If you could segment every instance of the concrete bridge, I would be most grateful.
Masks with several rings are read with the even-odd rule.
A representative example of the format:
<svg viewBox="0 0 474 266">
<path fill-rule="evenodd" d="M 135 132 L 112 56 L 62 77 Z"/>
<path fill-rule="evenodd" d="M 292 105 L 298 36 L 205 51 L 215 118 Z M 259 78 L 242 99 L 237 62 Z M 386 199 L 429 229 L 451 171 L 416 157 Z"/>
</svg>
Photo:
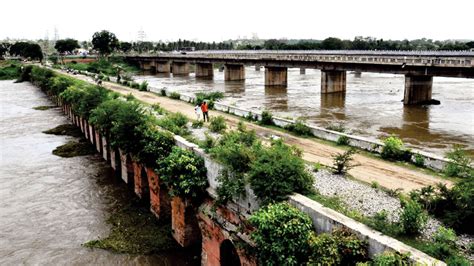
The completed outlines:
<svg viewBox="0 0 474 266">
<path fill-rule="evenodd" d="M 287 68 L 300 68 L 300 73 L 304 74 L 306 68 L 321 69 L 321 94 L 333 93 L 346 91 L 346 71 L 353 71 L 357 73 L 368 72 L 401 74 L 405 75 L 405 85 L 404 104 L 414 104 L 429 103 L 432 99 L 432 85 L 434 76 L 467 78 L 474 78 L 474 52 L 470 51 L 353 51 L 346 50 L 330 51 L 205 51 L 181 53 L 162 53 L 154 55 L 127 56 L 127 60 L 139 65 L 141 69 L 157 73 L 173 73 L 173 75 L 188 75 L 190 71 L 189 64 L 195 64 L 195 74 L 197 78 L 213 78 L 213 63 L 224 64 L 224 79 L 228 81 L 245 80 L 245 66 L 256 66 L 256 71 L 265 66 L 265 86 L 287 86 Z"/>
</svg>

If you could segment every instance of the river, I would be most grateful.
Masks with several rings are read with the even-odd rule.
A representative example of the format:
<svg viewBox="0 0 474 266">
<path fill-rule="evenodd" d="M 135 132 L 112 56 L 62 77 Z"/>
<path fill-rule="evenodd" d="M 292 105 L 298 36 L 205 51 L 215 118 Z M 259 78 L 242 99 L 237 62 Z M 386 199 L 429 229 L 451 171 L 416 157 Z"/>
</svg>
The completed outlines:
<svg viewBox="0 0 474 266">
<path fill-rule="evenodd" d="M 0 81 L 0 239 L 0 265 L 144 265 L 185 265 L 190 261 L 189 256 L 178 251 L 148 256 L 119 254 L 99 249 L 92 250 L 81 246 L 84 242 L 106 236 L 110 227 L 105 221 L 109 214 L 108 210 L 117 205 L 119 188 L 126 185 L 110 176 L 110 168 L 98 155 L 69 158 L 62 158 L 51 154 L 52 150 L 74 138 L 43 134 L 43 131 L 68 122 L 59 108 L 42 111 L 31 109 L 36 106 L 53 105 L 40 90 L 28 83 L 15 84 L 11 81 Z"/>
<path fill-rule="evenodd" d="M 301 75 L 298 69 L 288 69 L 288 88 L 264 87 L 264 69 L 257 71 L 252 67 L 246 67 L 246 81 L 225 82 L 223 72 L 214 71 L 214 80 L 195 79 L 194 74 L 174 77 L 170 75 L 138 76 L 138 80 L 146 79 L 152 87 L 159 89 L 163 87 L 182 93 L 192 93 L 202 91 L 220 91 L 225 93 L 224 103 L 251 110 L 269 110 L 277 116 L 289 118 L 301 118 L 312 124 L 326 127 L 331 124 L 343 124 L 351 133 L 375 139 L 394 134 L 402 138 L 407 145 L 440 155 L 451 149 L 453 144 L 459 144 L 466 148 L 470 155 L 474 156 L 474 79 L 433 77 L 433 98 L 441 101 L 441 105 L 423 106 L 404 106 L 402 102 L 404 91 L 404 76 L 392 74 L 364 73 L 359 78 L 348 72 L 346 94 L 320 95 L 320 70 L 307 69 L 305 75 Z"/>
</svg>

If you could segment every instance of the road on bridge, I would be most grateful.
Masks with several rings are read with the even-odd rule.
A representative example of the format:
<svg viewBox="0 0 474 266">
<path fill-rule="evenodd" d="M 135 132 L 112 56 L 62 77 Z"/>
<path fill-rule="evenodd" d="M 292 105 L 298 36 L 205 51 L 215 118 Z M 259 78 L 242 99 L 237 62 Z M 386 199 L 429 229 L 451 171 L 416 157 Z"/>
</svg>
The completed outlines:
<svg viewBox="0 0 474 266">
<path fill-rule="evenodd" d="M 406 192 L 429 185 L 434 185 L 440 182 L 452 187 L 452 182 L 439 177 L 430 175 L 421 170 L 416 170 L 394 164 L 380 159 L 374 158 L 361 154 L 355 154 L 353 163 L 359 165 L 350 170 L 349 174 L 356 179 L 370 184 L 375 181 L 381 186 L 388 189 L 401 189 Z M 320 163 L 327 166 L 331 166 L 333 162 L 332 156 L 345 151 L 343 149 L 319 142 L 317 140 L 299 137 L 277 130 L 260 126 L 255 124 L 243 121 L 248 129 L 255 130 L 258 136 L 264 139 L 268 139 L 271 135 L 281 137 L 287 145 L 294 145 L 303 151 L 303 158 L 310 163 Z M 143 92 L 113 83 L 104 81 L 103 86 L 111 90 L 124 95 L 132 94 L 136 98 L 141 101 L 151 104 L 159 103 L 161 107 L 171 112 L 180 112 L 191 119 L 195 119 L 194 106 L 188 103 L 179 100 L 175 100 L 148 92 Z M 228 126 L 232 128 L 237 128 L 238 122 L 243 120 L 235 116 L 222 112 L 211 110 L 209 116 L 220 115 L 224 117 Z M 70 76 L 91 82 L 93 80 L 86 76 L 78 75 Z"/>
</svg>

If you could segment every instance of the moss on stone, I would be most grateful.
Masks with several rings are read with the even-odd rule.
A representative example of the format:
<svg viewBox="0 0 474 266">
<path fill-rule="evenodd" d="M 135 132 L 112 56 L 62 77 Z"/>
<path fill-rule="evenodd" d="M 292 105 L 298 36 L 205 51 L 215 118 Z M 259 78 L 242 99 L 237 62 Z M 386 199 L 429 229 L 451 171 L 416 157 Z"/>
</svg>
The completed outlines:
<svg viewBox="0 0 474 266">
<path fill-rule="evenodd" d="M 171 235 L 171 226 L 170 221 L 160 221 L 150 213 L 149 209 L 139 205 L 137 198 L 130 202 L 126 203 L 120 203 L 111 210 L 107 223 L 112 226 L 109 235 L 103 238 L 86 242 L 83 246 L 91 248 L 99 248 L 113 251 L 118 253 L 141 254 L 150 254 L 177 249 L 181 249 Z"/>
<path fill-rule="evenodd" d="M 36 110 L 40 110 L 42 111 L 44 110 L 48 110 L 52 108 L 54 108 L 57 106 L 37 106 L 32 109 Z"/>
<path fill-rule="evenodd" d="M 95 148 L 88 142 L 84 140 L 82 140 L 78 142 L 76 141 L 70 141 L 67 143 L 58 147 L 52 151 L 53 154 L 62 157 L 71 158 L 69 157 L 82 156 L 93 154 L 95 153 Z"/>
<path fill-rule="evenodd" d="M 76 137 L 80 137 L 82 136 L 82 132 L 81 131 L 77 126 L 70 124 L 63 124 L 51 129 L 42 132 L 46 134 L 60 135 L 64 135 Z"/>
</svg>

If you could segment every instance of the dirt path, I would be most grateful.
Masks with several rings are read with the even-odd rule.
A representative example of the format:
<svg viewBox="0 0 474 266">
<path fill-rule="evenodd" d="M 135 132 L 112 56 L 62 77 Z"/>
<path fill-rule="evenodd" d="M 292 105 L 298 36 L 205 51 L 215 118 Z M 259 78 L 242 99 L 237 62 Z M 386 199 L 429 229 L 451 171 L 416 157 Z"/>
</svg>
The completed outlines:
<svg viewBox="0 0 474 266">
<path fill-rule="evenodd" d="M 441 182 L 451 186 L 452 182 L 433 176 L 424 173 L 420 171 L 413 170 L 387 162 L 369 157 L 361 154 L 355 154 L 353 163 L 360 165 L 348 171 L 354 178 L 369 183 L 375 181 L 381 186 L 390 189 L 401 189 L 404 191 L 409 191 L 429 185 L 434 185 Z M 246 128 L 255 130 L 260 137 L 267 137 L 274 135 L 281 137 L 287 144 L 294 145 L 303 150 L 303 158 L 307 161 L 314 163 L 318 162 L 328 166 L 332 165 L 332 155 L 345 151 L 339 148 L 317 142 L 313 140 L 294 136 L 280 131 L 259 126 L 252 123 L 245 122 Z M 142 92 L 110 82 L 105 82 L 103 85 L 107 88 L 122 94 L 131 94 L 138 99 L 151 104 L 158 103 L 165 109 L 171 112 L 181 112 L 191 119 L 195 119 L 195 115 L 193 106 L 185 102 L 155 95 L 148 92 Z M 222 112 L 210 110 L 210 116 L 217 115 L 221 115 L 226 118 L 226 123 L 231 127 L 237 127 L 237 123 L 242 120 L 232 115 Z M 90 78 L 78 75 L 74 77 L 90 81 Z"/>
</svg>

